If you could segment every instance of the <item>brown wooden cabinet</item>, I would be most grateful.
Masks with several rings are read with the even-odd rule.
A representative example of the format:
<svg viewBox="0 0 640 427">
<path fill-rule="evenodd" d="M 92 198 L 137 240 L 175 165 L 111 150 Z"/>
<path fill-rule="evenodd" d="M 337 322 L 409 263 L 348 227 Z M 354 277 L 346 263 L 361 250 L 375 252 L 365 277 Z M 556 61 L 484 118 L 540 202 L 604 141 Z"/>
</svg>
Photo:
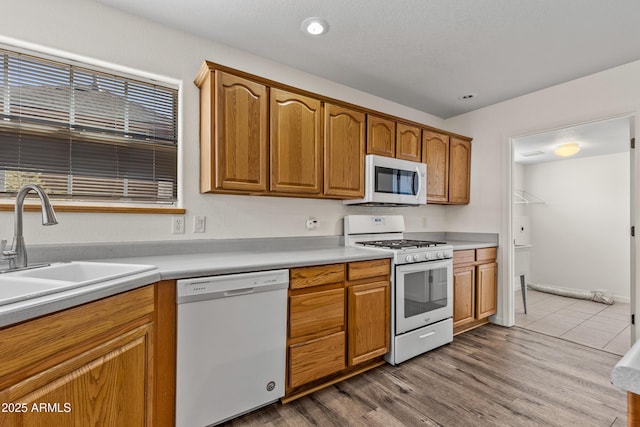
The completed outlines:
<svg viewBox="0 0 640 427">
<path fill-rule="evenodd" d="M 449 167 L 449 203 L 454 204 L 468 204 L 470 199 L 470 171 L 471 149 L 471 141 L 459 138 L 451 137 L 450 142 Z"/>
<path fill-rule="evenodd" d="M 289 310 L 287 378 L 286 395 L 297 393 L 296 388 L 340 371 L 346 367 L 345 351 L 346 347 L 345 290 L 345 268 L 344 263 L 320 266 L 294 268 L 290 270 Z"/>
<path fill-rule="evenodd" d="M 286 396 L 282 401 L 289 401 L 383 363 L 382 356 L 388 352 L 390 343 L 390 260 L 378 260 L 295 268 L 290 269 L 289 309 Z"/>
<path fill-rule="evenodd" d="M 411 161 L 422 162 L 422 150 L 421 129 L 418 127 L 409 125 L 402 123 L 397 123 L 396 128 L 396 152 L 395 157 L 397 158 Z"/>
<path fill-rule="evenodd" d="M 210 192 L 214 190 L 263 192 L 268 190 L 267 180 L 268 162 L 268 107 L 267 86 L 220 71 L 212 71 L 207 73 L 200 89 L 200 103 L 201 115 L 212 118 L 208 120 L 201 120 L 200 128 L 201 140 L 201 192 Z"/>
<path fill-rule="evenodd" d="M 423 147 L 423 162 L 427 164 L 427 199 L 428 203 L 447 204 L 469 204 L 471 141 L 432 131 L 423 131 L 422 135 Z"/>
<path fill-rule="evenodd" d="M 453 269 L 454 281 L 454 313 L 453 317 L 454 323 L 454 335 L 488 323 L 488 317 L 497 312 L 497 278 L 496 247 L 489 248 L 462 250 L 454 251 Z"/>
<path fill-rule="evenodd" d="M 324 137 L 324 194 L 330 196 L 338 196 L 342 198 L 362 198 L 364 194 L 364 173 L 365 129 L 365 114 L 351 109 L 327 103 L 324 108 L 325 112 L 324 124 L 325 128 Z"/>
<path fill-rule="evenodd" d="M 270 190 L 274 192 L 304 194 L 320 194 L 322 190 L 322 168 L 323 149 L 321 100 L 278 89 L 272 88 L 270 96 L 270 168 L 271 172 Z"/>
<path fill-rule="evenodd" d="M 0 426 L 154 425 L 162 425 L 174 419 L 175 381 L 175 281 L 156 284 L 93 302 L 12 326 L 0 330 L 0 402 L 24 404 L 24 412 L 0 412 Z M 165 319 L 160 320 L 157 315 L 159 308 L 166 308 Z"/>
<path fill-rule="evenodd" d="M 395 121 L 373 115 L 367 115 L 367 154 L 373 154 L 390 157 L 395 157 L 396 149 L 396 125 Z"/>
<path fill-rule="evenodd" d="M 449 135 L 428 131 L 423 131 L 422 135 L 423 147 L 423 162 L 427 164 L 427 201 L 431 203 L 448 202 L 449 184 Z"/>
</svg>

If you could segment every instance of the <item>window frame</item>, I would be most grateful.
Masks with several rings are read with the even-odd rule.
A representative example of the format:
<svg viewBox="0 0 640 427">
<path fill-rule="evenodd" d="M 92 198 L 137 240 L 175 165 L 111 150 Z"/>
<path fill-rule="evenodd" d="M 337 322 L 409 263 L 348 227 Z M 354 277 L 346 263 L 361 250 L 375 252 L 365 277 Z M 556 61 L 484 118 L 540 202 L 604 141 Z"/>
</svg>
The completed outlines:
<svg viewBox="0 0 640 427">
<path fill-rule="evenodd" d="M 100 73 L 104 73 L 148 84 L 160 86 L 177 91 L 175 112 L 176 116 L 176 176 L 175 180 L 176 190 L 176 199 L 172 201 L 158 201 L 146 202 L 131 200 L 116 201 L 88 199 L 70 199 L 66 200 L 52 199 L 52 203 L 57 210 L 63 212 L 87 212 L 183 214 L 187 211 L 182 206 L 182 159 L 183 87 L 183 82 L 180 80 L 80 55 L 15 40 L 6 41 L 6 37 L 0 36 L 0 48 L 20 54 L 29 55 L 47 61 L 54 61 Z M 0 195 L 0 211 L 14 210 L 14 198 L 6 195 Z M 26 211 L 39 208 L 35 203 L 32 207 L 28 199 L 24 205 Z"/>
</svg>

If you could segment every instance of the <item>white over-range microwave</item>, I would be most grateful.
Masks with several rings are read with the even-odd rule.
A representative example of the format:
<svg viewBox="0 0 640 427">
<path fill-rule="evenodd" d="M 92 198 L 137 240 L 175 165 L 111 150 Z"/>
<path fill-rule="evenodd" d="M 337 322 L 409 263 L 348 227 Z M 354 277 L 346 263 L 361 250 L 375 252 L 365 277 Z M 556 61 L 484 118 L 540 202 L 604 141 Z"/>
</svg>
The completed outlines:
<svg viewBox="0 0 640 427">
<path fill-rule="evenodd" d="M 370 154 L 365 156 L 365 193 L 363 199 L 351 200 L 345 200 L 344 204 L 352 204 L 374 206 L 414 206 L 426 204 L 426 191 L 427 187 L 426 164 Z"/>
</svg>

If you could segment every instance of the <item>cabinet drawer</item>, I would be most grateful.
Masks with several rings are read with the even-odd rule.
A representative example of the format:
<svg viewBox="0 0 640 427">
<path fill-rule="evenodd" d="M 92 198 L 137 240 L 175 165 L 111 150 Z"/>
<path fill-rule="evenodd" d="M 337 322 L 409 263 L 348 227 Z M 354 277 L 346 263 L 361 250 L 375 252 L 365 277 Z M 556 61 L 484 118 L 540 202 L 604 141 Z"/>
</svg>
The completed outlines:
<svg viewBox="0 0 640 427">
<path fill-rule="evenodd" d="M 288 384 L 290 389 L 339 371 L 346 367 L 345 360 L 345 332 L 340 332 L 325 337 L 293 345 L 289 347 L 289 371 Z"/>
<path fill-rule="evenodd" d="M 488 248 L 476 249 L 476 261 L 492 261 L 496 259 L 497 252 L 497 248 L 493 247 Z"/>
<path fill-rule="evenodd" d="M 470 249 L 468 250 L 458 250 L 454 251 L 453 260 L 454 265 L 457 264 L 466 264 L 475 262 L 475 258 L 476 254 L 474 249 Z"/>
<path fill-rule="evenodd" d="M 390 259 L 380 259 L 378 260 L 352 262 L 348 264 L 348 280 L 353 280 L 390 275 Z"/>
<path fill-rule="evenodd" d="M 290 297 L 289 318 L 289 338 L 295 338 L 324 331 L 328 331 L 335 328 L 343 329 L 344 323 L 344 289 L 338 289 L 309 293 Z"/>
<path fill-rule="evenodd" d="M 335 264 L 329 265 L 295 268 L 290 270 L 290 289 L 300 289 L 327 284 L 343 282 L 345 278 L 345 269 L 344 264 Z"/>
</svg>

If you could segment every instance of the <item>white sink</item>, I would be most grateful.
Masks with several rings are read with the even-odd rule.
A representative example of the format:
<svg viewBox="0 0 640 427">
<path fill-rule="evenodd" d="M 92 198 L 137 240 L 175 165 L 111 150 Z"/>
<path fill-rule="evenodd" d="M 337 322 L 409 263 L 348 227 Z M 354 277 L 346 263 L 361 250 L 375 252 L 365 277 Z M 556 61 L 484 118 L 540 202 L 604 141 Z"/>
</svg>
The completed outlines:
<svg viewBox="0 0 640 427">
<path fill-rule="evenodd" d="M 91 262 L 57 263 L 37 268 L 4 273 L 0 277 L 0 306 L 45 295 L 108 281 L 153 270 L 156 267 L 149 265 L 125 264 Z"/>
</svg>

